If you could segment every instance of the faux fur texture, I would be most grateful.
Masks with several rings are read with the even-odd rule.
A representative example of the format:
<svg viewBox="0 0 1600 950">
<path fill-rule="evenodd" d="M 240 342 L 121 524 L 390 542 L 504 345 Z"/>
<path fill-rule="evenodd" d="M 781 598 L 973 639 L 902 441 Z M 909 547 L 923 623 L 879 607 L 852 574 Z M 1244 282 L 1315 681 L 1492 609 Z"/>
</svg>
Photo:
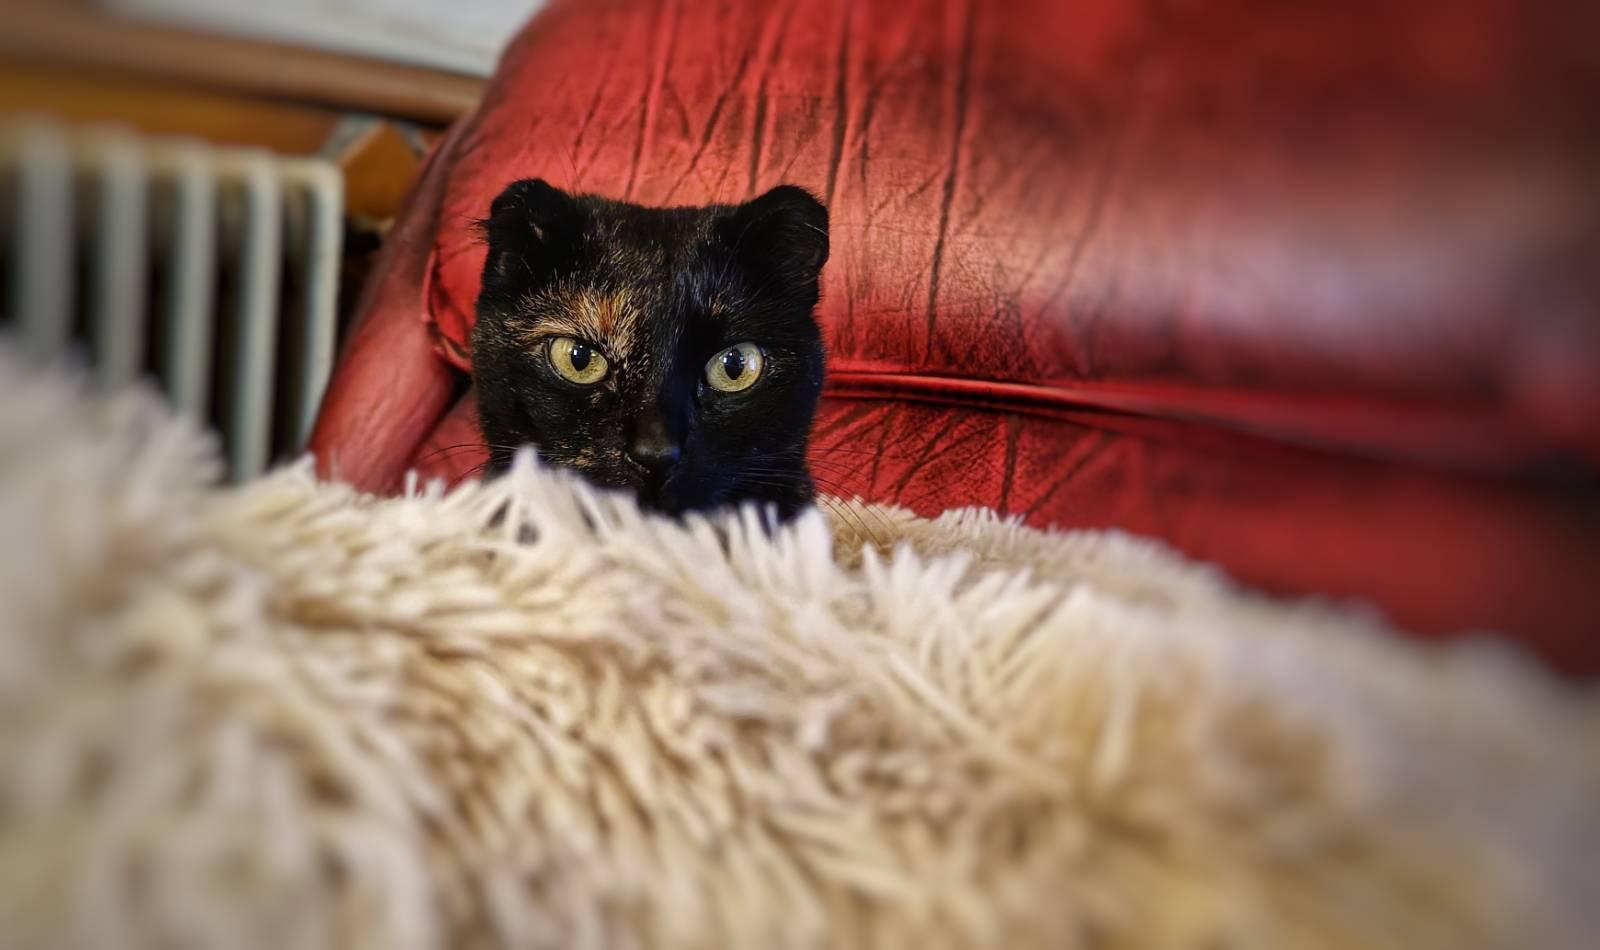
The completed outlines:
<svg viewBox="0 0 1600 950">
<path fill-rule="evenodd" d="M 496 485 L 381 500 L 317 482 L 300 466 L 234 490 L 212 487 L 212 448 L 144 395 L 86 402 L 58 378 L 24 374 L 7 359 L 0 381 L 0 934 L 15 947 L 1397 947 L 1585 947 L 1600 929 L 1600 701 L 1493 647 L 1421 647 L 1359 613 L 1257 598 L 1149 543 L 1110 533 L 1043 534 L 973 511 L 923 521 L 904 512 L 845 504 L 766 539 L 751 516 L 677 527 L 527 464 Z"/>
</svg>

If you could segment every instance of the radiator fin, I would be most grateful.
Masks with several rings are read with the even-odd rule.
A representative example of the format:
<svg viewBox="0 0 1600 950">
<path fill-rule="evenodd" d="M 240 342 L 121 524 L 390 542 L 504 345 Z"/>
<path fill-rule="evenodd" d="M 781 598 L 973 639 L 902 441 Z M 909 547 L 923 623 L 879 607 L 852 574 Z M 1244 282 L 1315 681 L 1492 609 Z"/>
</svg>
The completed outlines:
<svg viewBox="0 0 1600 950">
<path fill-rule="evenodd" d="M 178 410 L 217 429 L 232 479 L 247 478 L 303 450 L 331 372 L 336 342 L 339 267 L 343 229 L 343 188 L 340 170 L 331 162 L 173 139 L 151 138 L 117 128 L 71 128 L 47 121 L 26 121 L 0 128 L 0 325 L 34 360 L 82 362 L 98 385 L 120 387 L 145 377 L 160 386 Z"/>
</svg>

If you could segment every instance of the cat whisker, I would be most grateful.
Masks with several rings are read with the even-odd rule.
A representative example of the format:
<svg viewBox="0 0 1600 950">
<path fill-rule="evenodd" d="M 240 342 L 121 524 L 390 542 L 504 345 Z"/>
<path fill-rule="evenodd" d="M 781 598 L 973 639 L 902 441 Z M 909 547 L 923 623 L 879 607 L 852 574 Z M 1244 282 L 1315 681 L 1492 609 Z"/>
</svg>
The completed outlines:
<svg viewBox="0 0 1600 950">
<path fill-rule="evenodd" d="M 841 447 L 821 447 L 812 449 L 811 457 L 815 459 L 825 459 L 840 456 L 848 458 L 892 458 L 909 459 L 913 457 L 913 453 L 902 453 L 891 451 L 882 451 L 872 447 Z"/>
<path fill-rule="evenodd" d="M 831 512 L 835 520 L 842 522 L 849 527 L 859 536 L 872 542 L 876 547 L 883 548 L 887 546 L 883 539 L 868 524 L 861 511 L 850 506 L 845 502 L 826 495 L 818 495 L 813 498 L 813 502 Z M 780 482 L 746 478 L 741 478 L 739 483 L 748 486 L 782 488 L 792 487 L 793 482 Z"/>
<path fill-rule="evenodd" d="M 817 504 L 827 509 L 836 521 L 843 522 L 857 533 L 858 537 L 869 542 L 880 550 L 886 550 L 891 546 L 869 526 L 862 510 L 854 507 L 840 499 L 819 495 L 816 500 Z M 886 523 L 880 523 L 880 527 L 888 527 Z"/>
<path fill-rule="evenodd" d="M 459 443 L 445 446 L 437 447 L 418 457 L 419 461 L 431 460 L 435 458 L 446 457 L 471 451 L 491 452 L 497 450 L 515 452 L 522 446 L 504 445 L 478 442 L 480 443 Z"/>
<path fill-rule="evenodd" d="M 869 508 L 858 508 L 845 499 L 840 492 L 830 490 L 815 497 L 816 502 L 831 511 L 837 519 L 846 523 L 860 535 L 882 550 L 889 546 L 874 528 L 881 529 L 885 535 L 893 537 L 894 527 L 887 517 Z M 767 469 L 757 467 L 744 469 L 738 480 L 740 484 L 778 488 L 788 488 L 794 485 L 793 472 Z M 813 472 L 813 481 L 826 490 L 834 488 L 829 480 L 817 477 Z M 869 526 L 868 521 L 876 522 Z"/>
<path fill-rule="evenodd" d="M 850 505 L 852 499 L 860 496 L 860 491 L 847 489 L 831 479 L 813 473 L 813 480 L 824 495 L 831 496 L 841 505 Z M 889 536 L 893 536 L 895 530 L 893 522 L 884 514 L 870 507 L 862 508 L 853 508 L 847 509 L 855 514 L 858 523 L 867 520 L 872 521 Z M 880 548 L 886 546 L 874 532 L 864 531 Z M 869 505 L 873 503 L 863 498 L 862 503 Z"/>
</svg>

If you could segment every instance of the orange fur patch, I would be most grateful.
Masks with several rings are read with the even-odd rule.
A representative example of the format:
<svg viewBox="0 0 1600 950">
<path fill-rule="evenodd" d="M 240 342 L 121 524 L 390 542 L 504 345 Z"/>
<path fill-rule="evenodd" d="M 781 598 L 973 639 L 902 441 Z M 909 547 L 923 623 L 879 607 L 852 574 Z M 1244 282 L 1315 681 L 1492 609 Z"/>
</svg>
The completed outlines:
<svg viewBox="0 0 1600 950">
<path fill-rule="evenodd" d="M 557 287 L 526 301 L 525 317 L 518 322 L 517 329 L 532 347 L 553 336 L 570 336 L 597 344 L 617 359 L 625 359 L 636 343 L 641 320 L 639 311 L 628 292 L 620 289 L 605 293 Z"/>
</svg>

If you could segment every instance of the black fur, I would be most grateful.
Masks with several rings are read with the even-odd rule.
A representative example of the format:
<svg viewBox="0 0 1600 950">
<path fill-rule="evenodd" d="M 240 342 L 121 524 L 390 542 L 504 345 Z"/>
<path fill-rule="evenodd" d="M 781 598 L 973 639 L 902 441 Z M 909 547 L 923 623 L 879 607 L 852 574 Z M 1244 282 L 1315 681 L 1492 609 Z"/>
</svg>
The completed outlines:
<svg viewBox="0 0 1600 950">
<path fill-rule="evenodd" d="M 826 208 L 801 188 L 783 185 L 743 205 L 662 209 L 563 192 L 538 179 L 512 183 L 494 202 L 483 227 L 489 245 L 473 338 L 473 370 L 490 475 L 505 471 L 518 447 L 532 444 L 545 462 L 578 470 L 595 485 L 632 490 L 648 507 L 675 514 L 752 500 L 772 505 L 781 519 L 792 517 L 815 497 L 805 453 L 824 374 L 824 350 L 814 314 L 821 270 L 829 254 Z M 548 357 L 547 342 L 555 336 L 575 336 L 597 347 L 611 365 L 605 381 L 585 388 L 557 375 Z M 765 368 L 752 386 L 740 392 L 718 392 L 706 382 L 705 364 L 725 347 L 751 341 L 765 354 Z"/>
</svg>

